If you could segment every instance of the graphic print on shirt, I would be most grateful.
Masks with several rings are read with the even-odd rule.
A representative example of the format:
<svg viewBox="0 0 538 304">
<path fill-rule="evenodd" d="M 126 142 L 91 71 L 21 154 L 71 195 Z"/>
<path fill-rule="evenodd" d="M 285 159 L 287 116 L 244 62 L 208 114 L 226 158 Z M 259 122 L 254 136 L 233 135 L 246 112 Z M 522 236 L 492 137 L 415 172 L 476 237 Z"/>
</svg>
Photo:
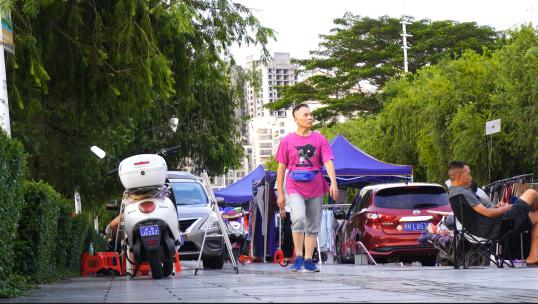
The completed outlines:
<svg viewBox="0 0 538 304">
<path fill-rule="evenodd" d="M 313 163 L 309 160 L 312 156 L 313 158 L 316 148 L 310 144 L 308 144 L 304 146 L 294 146 L 297 150 L 297 154 L 299 157 L 299 164 L 294 165 L 297 167 L 313 167 Z M 306 161 L 307 163 L 304 162 Z"/>
</svg>

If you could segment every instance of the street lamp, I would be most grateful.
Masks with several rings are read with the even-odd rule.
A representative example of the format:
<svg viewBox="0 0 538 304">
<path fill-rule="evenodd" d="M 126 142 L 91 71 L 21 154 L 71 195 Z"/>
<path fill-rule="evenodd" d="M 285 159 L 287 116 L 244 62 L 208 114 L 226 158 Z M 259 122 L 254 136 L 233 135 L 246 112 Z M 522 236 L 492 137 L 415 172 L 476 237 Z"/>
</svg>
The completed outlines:
<svg viewBox="0 0 538 304">
<path fill-rule="evenodd" d="M 177 117 L 174 117 L 169 120 L 169 125 L 171 129 L 175 134 L 176 131 L 178 126 L 179 120 Z"/>
<path fill-rule="evenodd" d="M 102 159 L 106 156 L 106 152 L 100 148 L 94 145 L 90 149 L 95 155 L 101 159 Z"/>
</svg>

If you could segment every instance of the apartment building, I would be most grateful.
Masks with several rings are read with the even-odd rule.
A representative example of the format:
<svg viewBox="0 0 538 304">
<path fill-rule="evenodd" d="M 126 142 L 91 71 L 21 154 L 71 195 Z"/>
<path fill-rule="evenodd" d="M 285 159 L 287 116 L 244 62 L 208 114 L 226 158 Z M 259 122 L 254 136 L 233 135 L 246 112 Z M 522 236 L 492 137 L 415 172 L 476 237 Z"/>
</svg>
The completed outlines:
<svg viewBox="0 0 538 304">
<path fill-rule="evenodd" d="M 282 109 L 278 111 L 270 111 L 263 106 L 280 98 L 280 87 L 285 86 L 294 85 L 297 81 L 296 66 L 290 62 L 290 53 L 277 53 L 268 61 L 254 60 L 252 56 L 247 57 L 247 67 L 245 68 L 255 79 L 246 85 L 244 111 L 250 118 L 243 131 L 244 137 L 248 139 L 248 143 L 252 150 L 250 157 L 252 161 L 252 169 L 261 164 L 265 164 L 276 152 L 281 137 L 290 132 L 292 132 L 295 126 L 291 113 L 291 109 Z"/>
<path fill-rule="evenodd" d="M 281 139 L 286 135 L 295 131 L 296 125 L 293 119 L 291 108 L 274 111 L 270 111 L 263 106 L 280 98 L 280 87 L 292 85 L 298 83 L 297 66 L 290 63 L 290 53 L 277 53 L 267 62 L 259 60 L 254 60 L 252 56 L 247 57 L 247 64 L 243 71 L 255 77 L 252 82 L 245 84 L 245 99 L 241 107 L 236 110 L 236 117 L 249 117 L 249 119 L 241 123 L 240 128 L 245 155 L 240 169 L 230 171 L 225 175 L 216 177 L 213 185 L 214 189 L 221 189 L 237 181 L 253 170 L 259 165 L 264 165 L 276 152 Z M 306 103 L 314 110 L 322 106 L 318 101 L 310 101 Z"/>
</svg>

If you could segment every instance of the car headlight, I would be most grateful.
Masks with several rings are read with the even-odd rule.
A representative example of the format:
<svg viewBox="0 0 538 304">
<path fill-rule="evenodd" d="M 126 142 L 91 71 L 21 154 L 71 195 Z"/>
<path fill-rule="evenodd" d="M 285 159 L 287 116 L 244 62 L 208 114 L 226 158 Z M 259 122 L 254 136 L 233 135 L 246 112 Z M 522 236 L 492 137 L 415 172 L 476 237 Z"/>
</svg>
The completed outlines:
<svg viewBox="0 0 538 304">
<path fill-rule="evenodd" d="M 218 229 L 219 227 L 218 220 L 214 213 L 211 213 L 202 225 L 200 229 L 201 230 L 205 231 L 207 229 L 211 230 Z"/>
</svg>

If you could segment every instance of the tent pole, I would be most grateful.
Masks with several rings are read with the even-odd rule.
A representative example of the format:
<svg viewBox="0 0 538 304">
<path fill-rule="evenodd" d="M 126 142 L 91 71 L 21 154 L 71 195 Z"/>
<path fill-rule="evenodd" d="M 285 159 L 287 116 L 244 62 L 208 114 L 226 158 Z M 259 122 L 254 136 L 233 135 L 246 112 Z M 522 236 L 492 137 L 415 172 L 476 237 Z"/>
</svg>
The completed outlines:
<svg viewBox="0 0 538 304">
<path fill-rule="evenodd" d="M 264 189 L 265 193 L 264 202 L 264 213 L 265 223 L 263 227 L 264 229 L 264 247 L 263 245 L 264 251 L 264 263 L 266 263 L 267 247 L 267 239 L 268 227 L 269 219 L 268 215 L 269 195 L 269 191 L 268 193 L 269 187 L 267 179 L 265 182 Z"/>
</svg>

